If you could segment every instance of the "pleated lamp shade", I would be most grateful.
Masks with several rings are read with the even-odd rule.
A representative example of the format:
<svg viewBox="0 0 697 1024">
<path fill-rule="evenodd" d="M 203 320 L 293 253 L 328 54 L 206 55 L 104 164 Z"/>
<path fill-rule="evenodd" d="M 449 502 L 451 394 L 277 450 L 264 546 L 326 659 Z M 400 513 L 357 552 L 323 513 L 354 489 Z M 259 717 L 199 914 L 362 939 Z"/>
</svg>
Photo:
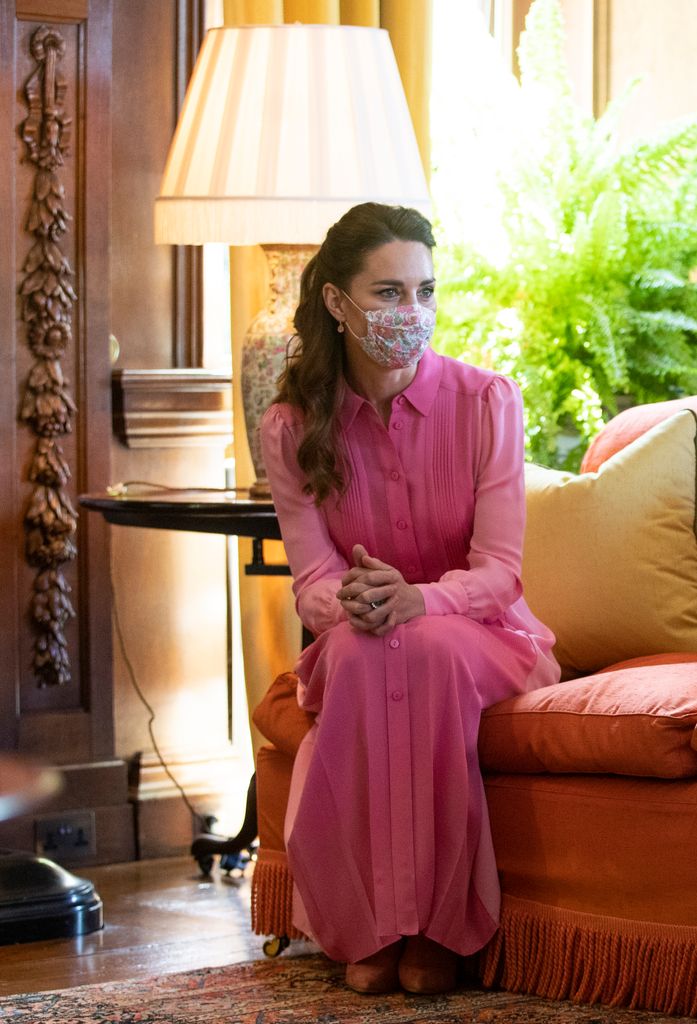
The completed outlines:
<svg viewBox="0 0 697 1024">
<path fill-rule="evenodd" d="M 331 225 L 350 207 L 365 200 L 411 206 L 428 214 L 431 202 L 403 89 L 388 34 L 385 30 L 361 27 L 294 24 L 213 29 L 208 32 L 195 65 L 155 205 L 155 241 L 176 244 L 222 242 L 235 245 L 320 243 Z"/>
</svg>

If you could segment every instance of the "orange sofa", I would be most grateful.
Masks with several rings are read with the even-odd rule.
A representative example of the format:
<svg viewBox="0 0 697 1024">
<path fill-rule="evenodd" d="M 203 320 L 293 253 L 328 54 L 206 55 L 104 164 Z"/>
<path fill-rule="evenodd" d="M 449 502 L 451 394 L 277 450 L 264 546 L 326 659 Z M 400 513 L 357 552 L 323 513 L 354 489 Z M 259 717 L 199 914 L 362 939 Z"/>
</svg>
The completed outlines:
<svg viewBox="0 0 697 1024">
<path fill-rule="evenodd" d="M 641 431 L 641 409 L 613 419 L 587 454 L 579 475 L 530 466 L 526 470 L 528 514 L 523 573 L 526 596 L 534 612 L 556 632 L 562 683 L 509 699 L 487 710 L 482 718 L 479 747 L 502 891 L 502 914 L 499 932 L 472 965 L 483 984 L 517 992 L 697 1016 L 697 499 L 697 400 L 645 407 L 650 429 Z M 257 778 L 260 849 L 253 879 L 252 922 L 257 934 L 298 937 L 291 923 L 292 882 L 284 853 L 283 824 L 293 757 L 312 719 L 295 702 L 296 677 L 289 672 L 276 680 L 255 713 L 255 722 L 271 743 L 258 751 Z"/>
</svg>

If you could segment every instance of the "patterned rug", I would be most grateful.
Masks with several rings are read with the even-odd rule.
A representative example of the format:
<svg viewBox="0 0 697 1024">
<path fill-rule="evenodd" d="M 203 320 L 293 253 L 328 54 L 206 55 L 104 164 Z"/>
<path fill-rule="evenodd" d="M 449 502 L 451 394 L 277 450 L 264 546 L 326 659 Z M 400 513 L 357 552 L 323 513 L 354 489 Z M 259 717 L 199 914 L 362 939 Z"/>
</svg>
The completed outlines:
<svg viewBox="0 0 697 1024">
<path fill-rule="evenodd" d="M 452 994 L 437 996 L 412 996 L 401 993 L 384 996 L 363 996 L 350 992 L 343 983 L 343 968 L 317 955 L 285 959 L 258 961 L 219 968 L 199 970 L 139 981 L 86 986 L 73 989 L 0 998 L 0 1021 L 15 1024 L 345 1024 L 471 1024 L 649 1024 L 695 1024 L 692 1019 L 628 1010 L 550 1001 L 541 998 L 463 988 Z"/>
</svg>

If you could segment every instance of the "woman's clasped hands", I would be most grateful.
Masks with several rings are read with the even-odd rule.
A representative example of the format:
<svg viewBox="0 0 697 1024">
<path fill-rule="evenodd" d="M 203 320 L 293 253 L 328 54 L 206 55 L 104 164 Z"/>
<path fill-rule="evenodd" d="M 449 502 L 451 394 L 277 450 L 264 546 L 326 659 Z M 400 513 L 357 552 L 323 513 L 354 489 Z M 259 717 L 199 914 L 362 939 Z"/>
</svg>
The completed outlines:
<svg viewBox="0 0 697 1024">
<path fill-rule="evenodd" d="M 407 583 L 397 569 L 368 554 L 366 548 L 360 544 L 355 544 L 352 551 L 354 566 L 343 576 L 341 589 L 337 592 L 337 596 L 347 614 L 349 623 L 355 630 L 379 636 L 385 635 L 396 626 L 426 612 L 423 596 L 418 587 Z"/>
</svg>

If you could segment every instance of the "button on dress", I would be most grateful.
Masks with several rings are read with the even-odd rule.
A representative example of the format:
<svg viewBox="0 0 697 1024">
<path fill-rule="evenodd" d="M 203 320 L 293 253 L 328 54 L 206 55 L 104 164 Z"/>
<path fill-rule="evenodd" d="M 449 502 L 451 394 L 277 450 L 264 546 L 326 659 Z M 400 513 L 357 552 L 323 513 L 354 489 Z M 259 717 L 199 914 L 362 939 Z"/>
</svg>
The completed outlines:
<svg viewBox="0 0 697 1024">
<path fill-rule="evenodd" d="M 402 936 L 421 933 L 464 956 L 482 948 L 497 929 L 500 893 L 476 748 L 481 710 L 509 696 L 558 681 L 559 669 L 551 652 L 555 637 L 524 604 L 520 575 L 525 508 L 521 395 L 511 379 L 426 351 L 409 386 L 393 400 L 388 426 L 369 403 L 347 387 L 339 413 L 340 441 L 349 471 L 346 494 L 330 496 L 318 509 L 303 489 L 307 480 L 297 464 L 297 449 L 303 435 L 302 413 L 286 405 L 273 405 L 261 424 L 264 459 L 288 557 L 299 616 L 316 638 L 297 663 L 300 704 L 318 715 L 295 760 L 286 825 L 288 857 L 295 884 L 294 923 L 335 959 L 356 962 Z M 336 596 L 357 542 L 422 590 L 426 612 L 379 638 L 353 631 Z"/>
</svg>

